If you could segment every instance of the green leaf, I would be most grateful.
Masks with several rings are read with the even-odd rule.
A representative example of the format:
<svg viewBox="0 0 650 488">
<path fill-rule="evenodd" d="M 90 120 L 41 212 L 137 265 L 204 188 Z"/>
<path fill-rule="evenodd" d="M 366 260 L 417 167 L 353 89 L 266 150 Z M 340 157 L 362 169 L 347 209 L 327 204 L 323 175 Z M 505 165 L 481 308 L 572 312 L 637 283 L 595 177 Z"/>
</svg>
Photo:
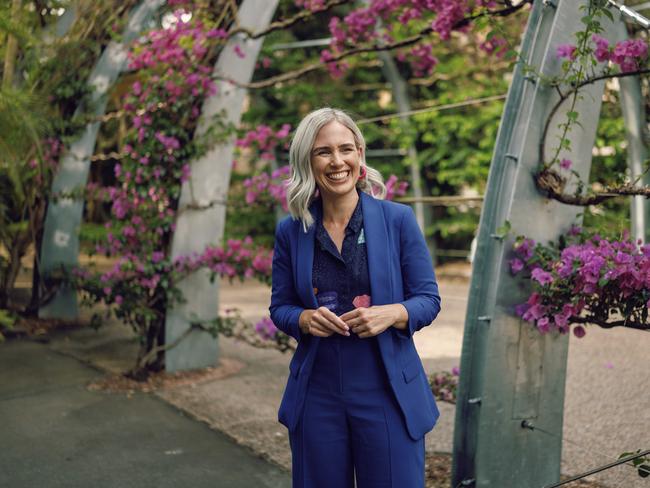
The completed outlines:
<svg viewBox="0 0 650 488">
<path fill-rule="evenodd" d="M 510 232 L 512 228 L 512 227 L 511 223 L 507 220 L 506 220 L 503 225 L 496 229 L 495 236 L 496 237 L 500 239 L 502 239 L 506 237 Z"/>
</svg>

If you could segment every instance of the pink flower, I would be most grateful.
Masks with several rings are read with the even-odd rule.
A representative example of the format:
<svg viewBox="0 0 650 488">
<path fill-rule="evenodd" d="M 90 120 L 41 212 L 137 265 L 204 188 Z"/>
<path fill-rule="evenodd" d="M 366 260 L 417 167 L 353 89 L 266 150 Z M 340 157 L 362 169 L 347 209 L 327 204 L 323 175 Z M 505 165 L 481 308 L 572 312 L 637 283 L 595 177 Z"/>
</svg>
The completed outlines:
<svg viewBox="0 0 650 488">
<path fill-rule="evenodd" d="M 541 317 L 541 318 L 537 320 L 537 326 L 538 330 L 542 333 L 545 333 L 549 331 L 551 323 L 548 317 Z"/>
<path fill-rule="evenodd" d="M 558 58 L 575 59 L 576 53 L 576 46 L 569 44 L 562 44 L 557 47 L 556 53 Z"/>
<path fill-rule="evenodd" d="M 542 285 L 551 284 L 554 280 L 552 274 L 546 271 L 541 268 L 537 268 L 533 270 L 531 275 L 533 279 Z"/>
<path fill-rule="evenodd" d="M 262 338 L 266 340 L 270 340 L 274 339 L 279 331 L 275 325 L 270 318 L 266 317 L 258 322 L 255 326 L 256 331 Z"/>
<path fill-rule="evenodd" d="M 581 338 L 585 336 L 586 332 L 583 326 L 579 325 L 578 325 L 573 328 L 573 332 L 574 334 L 577 338 Z"/>
<path fill-rule="evenodd" d="M 572 161 L 568 159 L 565 158 L 561 160 L 560 163 L 561 168 L 566 169 L 568 170 L 571 166 L 572 165 Z"/>
<path fill-rule="evenodd" d="M 246 57 L 246 56 L 240 45 L 236 44 L 234 47 L 234 51 L 237 56 L 242 59 Z"/>
<path fill-rule="evenodd" d="M 592 40 L 595 44 L 596 48 L 594 51 L 594 55 L 598 62 L 608 61 L 610 57 L 609 45 L 609 41 L 603 37 L 597 34 L 592 35 Z"/>
<path fill-rule="evenodd" d="M 523 269 L 524 265 L 524 264 L 520 259 L 516 258 L 514 258 L 509 261 L 511 273 L 516 274 Z"/>
<path fill-rule="evenodd" d="M 368 295 L 363 294 L 365 295 L 356 296 L 353 300 L 353 305 L 357 308 L 367 308 L 371 306 L 371 297 Z"/>
</svg>

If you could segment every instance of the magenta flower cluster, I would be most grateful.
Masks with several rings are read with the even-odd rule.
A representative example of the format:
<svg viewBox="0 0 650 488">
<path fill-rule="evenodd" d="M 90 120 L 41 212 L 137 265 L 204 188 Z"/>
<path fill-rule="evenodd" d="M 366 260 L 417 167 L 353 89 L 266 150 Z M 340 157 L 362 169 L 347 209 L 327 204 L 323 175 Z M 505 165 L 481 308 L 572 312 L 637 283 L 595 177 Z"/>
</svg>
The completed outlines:
<svg viewBox="0 0 650 488">
<path fill-rule="evenodd" d="M 647 59 L 648 53 L 648 46 L 647 42 L 641 39 L 630 39 L 619 41 L 612 46 L 609 40 L 597 34 L 592 35 L 593 49 L 593 55 L 597 62 L 611 62 L 619 66 L 620 72 L 631 72 L 639 69 L 641 63 Z M 557 56 L 561 58 L 575 59 L 577 52 L 577 46 L 569 44 L 563 44 L 557 47 Z"/>
<path fill-rule="evenodd" d="M 391 174 L 385 182 L 387 193 L 385 199 L 388 200 L 392 200 L 396 197 L 404 196 L 408 188 L 408 182 L 404 181 L 400 181 L 396 175 Z"/>
<path fill-rule="evenodd" d="M 269 317 L 265 317 L 255 324 L 254 328 L 257 333 L 262 339 L 267 340 L 275 340 L 278 334 L 279 330 L 272 321 Z"/>
<path fill-rule="evenodd" d="M 202 268 L 206 268 L 210 270 L 216 275 L 232 278 L 255 278 L 265 283 L 270 283 L 272 260 L 272 250 L 254 245 L 252 238 L 249 236 L 242 240 L 229 239 L 224 247 L 216 246 L 209 246 L 201 253 L 196 253 L 192 255 L 178 257 L 172 261 L 173 270 L 181 275 L 185 275 Z"/>
<path fill-rule="evenodd" d="M 336 78 L 344 74 L 348 66 L 344 61 L 332 61 L 336 56 L 350 48 L 374 42 L 393 42 L 395 32 L 392 26 L 398 24 L 407 28 L 413 28 L 417 32 L 428 26 L 443 40 L 448 40 L 454 29 L 466 30 L 468 27 L 458 27 L 461 21 L 477 8 L 491 8 L 498 4 L 492 0 L 372 0 L 368 5 L 354 9 L 342 18 L 336 17 L 331 18 L 329 25 L 332 41 L 329 48 L 321 52 L 321 62 L 326 63 L 331 75 Z M 400 59 L 409 61 L 416 76 L 429 76 L 438 62 L 433 53 L 433 42 L 422 42 L 415 46 L 398 52 Z M 481 44 L 490 53 L 503 45 L 502 39 Z M 313 9 L 315 4 L 320 7 L 323 3 L 313 0 L 296 0 L 297 5 Z"/>
<path fill-rule="evenodd" d="M 455 403 L 457 398 L 457 393 L 460 371 L 458 367 L 454 367 L 451 371 L 445 371 L 433 373 L 429 377 L 429 384 L 436 399 L 450 403 Z"/>
<path fill-rule="evenodd" d="M 177 11 L 170 27 L 152 31 L 135 44 L 129 56 L 129 68 L 134 70 L 134 81 L 124 99 L 124 107 L 130 124 L 122 152 L 124 156 L 114 168 L 116 186 L 107 188 L 90 185 L 88 191 L 111 203 L 112 220 L 106 224 L 108 230 L 106 241 L 97 247 L 97 251 L 117 258 L 112 268 L 95 276 L 87 272 L 80 272 L 77 276 L 88 280 L 84 288 L 93 293 L 95 299 L 119 305 L 121 315 L 139 327 L 146 327 L 144 317 L 163 317 L 167 305 L 177 299 L 176 284 L 189 274 L 201 268 L 208 269 L 212 274 L 232 278 L 256 278 L 267 283 L 270 279 L 272 251 L 255 247 L 250 239 L 228 241 L 225 246 L 208 246 L 202 252 L 170 259 L 169 246 L 175 227 L 181 184 L 190 177 L 189 161 L 201 151 L 192 136 L 200 113 L 199 107 L 205 97 L 215 93 L 216 86 L 210 77 L 213 60 L 208 59 L 208 49 L 227 36 L 223 30 L 209 28 L 196 18 L 186 22 L 182 20 L 182 11 Z M 258 134 L 258 142 L 267 145 L 269 138 Z M 287 126 L 272 135 L 276 137 L 288 132 Z"/>
<path fill-rule="evenodd" d="M 295 0 L 295 5 L 301 8 L 303 8 L 312 12 L 316 12 L 323 9 L 326 3 L 326 0 Z"/>
<path fill-rule="evenodd" d="M 243 184 L 246 189 L 246 194 L 245 199 L 248 204 L 260 203 L 267 198 L 274 204 L 281 205 L 284 211 L 288 211 L 287 200 L 286 196 L 288 179 L 290 172 L 290 166 L 286 165 L 272 171 L 270 175 L 265 172 L 259 174 L 245 180 Z"/>
<path fill-rule="evenodd" d="M 31 159 L 28 163 L 28 167 L 34 171 L 33 181 L 39 186 L 49 184 L 50 176 L 54 174 L 58 168 L 60 155 L 64 146 L 59 138 L 49 137 L 44 140 L 42 144 L 42 156 L 40 160 L 43 166 L 39 165 L 39 159 L 35 158 Z"/>
<path fill-rule="evenodd" d="M 132 253 L 125 253 L 117 259 L 111 268 L 98 277 L 105 302 L 114 302 L 120 306 L 127 295 L 137 289 L 141 295 L 153 296 L 163 281 L 172 286 L 186 276 L 199 269 L 208 269 L 215 275 L 231 278 L 255 278 L 266 283 L 270 282 L 272 259 L 272 251 L 253 244 L 252 238 L 248 237 L 242 240 L 228 240 L 225 246 L 207 246 L 202 253 L 197 253 L 168 260 L 162 251 L 155 251 L 147 257 Z M 81 278 L 91 278 L 91 273 L 78 269 L 75 274 Z"/>
<path fill-rule="evenodd" d="M 619 239 L 607 239 L 597 235 L 589 236 L 574 226 L 562 240 L 564 244 L 562 248 L 553 245 L 545 246 L 520 236 L 513 245 L 514 256 L 510 261 L 510 270 L 515 275 L 525 270 L 530 278 L 533 290 L 526 302 L 517 306 L 515 312 L 523 319 L 535 324 L 540 332 L 545 333 L 554 330 L 563 333 L 568 332 L 571 324 L 576 324 L 573 329 L 575 336 L 582 337 L 586 333 L 582 323 L 594 323 L 606 328 L 615 322 L 619 325 L 634 324 L 635 328 L 650 327 L 648 323 L 648 309 L 650 305 L 650 245 L 641 245 L 632 241 L 627 233 Z"/>
<path fill-rule="evenodd" d="M 283 124 L 279 130 L 275 131 L 270 127 L 262 123 L 254 129 L 246 133 L 243 137 L 236 140 L 236 147 L 240 148 L 255 149 L 259 152 L 262 159 L 269 161 L 275 159 L 274 151 L 278 145 L 283 145 L 286 149 L 288 135 L 291 129 L 291 124 Z"/>
</svg>

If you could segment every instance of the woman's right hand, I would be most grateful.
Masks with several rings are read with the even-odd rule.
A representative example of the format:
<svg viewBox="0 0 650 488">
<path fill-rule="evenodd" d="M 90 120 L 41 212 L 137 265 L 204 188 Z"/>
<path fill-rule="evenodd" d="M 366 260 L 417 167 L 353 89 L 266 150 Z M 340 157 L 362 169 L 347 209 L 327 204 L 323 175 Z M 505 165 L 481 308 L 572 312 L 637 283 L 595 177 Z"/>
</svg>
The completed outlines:
<svg viewBox="0 0 650 488">
<path fill-rule="evenodd" d="M 337 315 L 325 307 L 320 307 L 317 309 L 307 309 L 302 312 L 299 318 L 299 324 L 300 328 L 303 333 L 310 334 L 319 337 L 329 337 L 334 333 L 338 333 L 345 336 L 350 336 L 349 327 Z"/>
</svg>

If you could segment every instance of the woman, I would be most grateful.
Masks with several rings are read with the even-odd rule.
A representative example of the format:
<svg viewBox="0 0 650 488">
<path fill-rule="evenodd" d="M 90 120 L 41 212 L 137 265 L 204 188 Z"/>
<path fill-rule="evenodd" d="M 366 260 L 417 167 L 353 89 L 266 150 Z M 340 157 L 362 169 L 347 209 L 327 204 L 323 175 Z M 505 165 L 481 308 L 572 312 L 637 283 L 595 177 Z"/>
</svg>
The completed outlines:
<svg viewBox="0 0 650 488">
<path fill-rule="evenodd" d="M 365 163 L 365 140 L 353 120 L 341 110 L 325 108 L 309 113 L 297 127 L 290 149 L 291 178 L 287 194 L 290 216 L 278 223 L 273 261 L 271 317 L 276 326 L 299 342 L 290 364 L 290 373 L 279 412 L 279 420 L 289 429 L 294 487 L 352 488 L 372 488 L 390 487 L 409 488 L 424 487 L 424 434 L 433 428 L 439 414 L 411 335 L 433 321 L 440 309 L 440 299 L 428 249 L 410 207 L 382 200 L 386 191 L 380 174 Z"/>
</svg>

